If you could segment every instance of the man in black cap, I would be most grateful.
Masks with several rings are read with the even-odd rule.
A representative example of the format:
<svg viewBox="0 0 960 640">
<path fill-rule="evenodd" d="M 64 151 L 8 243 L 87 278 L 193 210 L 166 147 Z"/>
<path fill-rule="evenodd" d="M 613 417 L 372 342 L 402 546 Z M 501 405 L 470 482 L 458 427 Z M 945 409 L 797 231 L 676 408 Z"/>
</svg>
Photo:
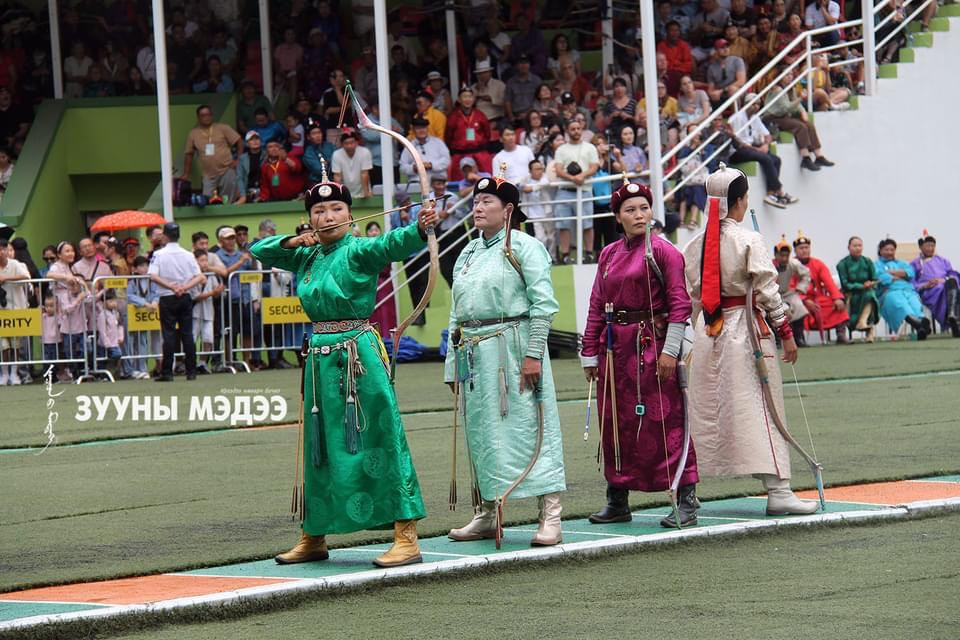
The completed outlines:
<svg viewBox="0 0 960 640">
<path fill-rule="evenodd" d="M 176 222 L 167 222 L 163 228 L 163 234 L 167 240 L 164 246 L 154 252 L 148 272 L 152 280 L 160 287 L 159 312 L 163 345 L 163 358 L 160 374 L 155 380 L 161 382 L 173 381 L 173 365 L 174 355 L 180 346 L 185 356 L 185 367 L 188 381 L 196 379 L 196 346 L 193 341 L 192 314 L 193 305 L 190 290 L 204 282 L 206 278 L 201 272 L 193 254 L 179 246 L 180 228 Z"/>
<path fill-rule="evenodd" d="M 516 73 L 506 82 L 505 107 L 507 120 L 517 126 L 522 126 L 526 114 L 531 108 L 536 97 L 536 89 L 542 82 L 540 77 L 530 71 L 531 62 L 527 54 L 521 54 L 516 61 Z"/>
</svg>

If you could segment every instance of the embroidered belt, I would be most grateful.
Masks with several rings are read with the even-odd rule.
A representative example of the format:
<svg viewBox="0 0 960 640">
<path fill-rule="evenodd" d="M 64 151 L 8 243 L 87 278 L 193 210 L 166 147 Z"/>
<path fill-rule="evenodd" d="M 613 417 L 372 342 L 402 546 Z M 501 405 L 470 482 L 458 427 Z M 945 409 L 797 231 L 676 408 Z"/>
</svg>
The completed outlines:
<svg viewBox="0 0 960 640">
<path fill-rule="evenodd" d="M 654 311 L 652 315 L 650 310 L 615 310 L 613 313 L 613 319 L 616 324 L 623 325 L 627 325 L 650 321 L 655 318 L 663 314 L 663 312 Z"/>
<path fill-rule="evenodd" d="M 721 299 L 721 307 L 724 309 L 746 306 L 746 295 L 741 295 L 739 296 L 723 296 Z M 754 303 L 756 303 L 756 296 L 754 296 Z"/>
<path fill-rule="evenodd" d="M 467 320 L 459 322 L 460 327 L 473 328 L 480 328 L 493 325 L 502 324 L 523 320 L 528 318 L 528 314 L 521 314 L 521 315 L 499 318 L 493 318 L 478 320 Z"/>
<path fill-rule="evenodd" d="M 311 354 L 328 355 L 343 350 L 348 349 L 349 346 L 356 343 L 358 338 L 372 328 L 372 326 L 368 325 L 361 333 L 349 339 L 330 345 L 324 345 L 317 347 L 308 347 L 303 351 L 303 355 Z"/>
<path fill-rule="evenodd" d="M 341 320 L 313 322 L 313 333 L 322 334 L 329 334 L 345 332 L 361 328 L 369 324 L 368 319 L 351 319 L 347 320 Z"/>
</svg>

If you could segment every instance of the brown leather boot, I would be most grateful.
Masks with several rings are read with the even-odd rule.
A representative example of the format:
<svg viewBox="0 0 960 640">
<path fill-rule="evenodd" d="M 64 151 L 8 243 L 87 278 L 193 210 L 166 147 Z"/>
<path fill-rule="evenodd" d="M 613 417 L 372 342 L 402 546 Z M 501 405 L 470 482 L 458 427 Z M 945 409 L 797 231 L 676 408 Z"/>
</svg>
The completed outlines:
<svg viewBox="0 0 960 640">
<path fill-rule="evenodd" d="M 275 561 L 279 564 L 291 564 L 326 560 L 330 557 L 325 539 L 325 536 L 312 536 L 304 532 L 296 545 L 289 551 L 275 556 Z"/>
<path fill-rule="evenodd" d="M 540 517 L 538 530 L 531 542 L 531 546 L 552 546 L 562 542 L 561 518 L 562 508 L 560 502 L 560 494 L 556 492 L 539 497 Z"/>
<path fill-rule="evenodd" d="M 422 562 L 422 558 L 417 541 L 416 520 L 395 521 L 395 542 L 386 553 L 373 560 L 373 564 L 380 567 L 395 567 Z"/>
</svg>

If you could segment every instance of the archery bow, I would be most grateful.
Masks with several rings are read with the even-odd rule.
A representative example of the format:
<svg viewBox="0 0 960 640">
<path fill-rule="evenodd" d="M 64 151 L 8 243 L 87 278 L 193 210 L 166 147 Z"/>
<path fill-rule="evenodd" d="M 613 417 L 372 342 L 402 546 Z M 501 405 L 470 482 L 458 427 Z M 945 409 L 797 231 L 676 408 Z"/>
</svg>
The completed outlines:
<svg viewBox="0 0 960 640">
<path fill-rule="evenodd" d="M 384 127 L 372 121 L 363 110 L 349 80 L 345 84 L 345 99 L 341 113 L 339 126 L 342 126 L 347 106 L 346 99 L 348 95 L 356 114 L 359 128 L 378 132 L 394 139 L 410 154 L 416 166 L 421 188 L 421 202 L 425 207 L 429 199 L 431 206 L 436 200 L 432 195 L 430 181 L 424 161 L 411 141 L 401 134 L 388 127 Z M 427 285 L 423 295 L 411 314 L 391 330 L 393 349 L 390 368 L 390 377 L 392 383 L 395 379 L 399 343 L 403 334 L 410 324 L 423 313 L 429 302 L 436 284 L 439 271 L 439 249 L 433 225 L 427 225 L 426 230 L 430 261 L 430 266 Z"/>
</svg>

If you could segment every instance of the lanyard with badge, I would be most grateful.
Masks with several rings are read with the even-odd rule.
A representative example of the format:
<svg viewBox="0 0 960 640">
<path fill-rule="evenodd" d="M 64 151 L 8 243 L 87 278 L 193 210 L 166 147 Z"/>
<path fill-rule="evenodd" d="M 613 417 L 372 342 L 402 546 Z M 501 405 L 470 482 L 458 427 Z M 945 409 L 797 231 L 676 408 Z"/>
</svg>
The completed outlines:
<svg viewBox="0 0 960 640">
<path fill-rule="evenodd" d="M 214 128 L 211 126 L 207 131 L 207 136 L 208 140 L 204 148 L 204 155 L 208 157 L 214 156 L 215 152 L 215 146 L 212 140 L 213 136 L 212 132 Z"/>
<path fill-rule="evenodd" d="M 267 162 L 274 174 L 271 177 L 271 186 L 276 187 L 280 185 L 279 171 L 280 161 L 274 162 Z"/>
</svg>

